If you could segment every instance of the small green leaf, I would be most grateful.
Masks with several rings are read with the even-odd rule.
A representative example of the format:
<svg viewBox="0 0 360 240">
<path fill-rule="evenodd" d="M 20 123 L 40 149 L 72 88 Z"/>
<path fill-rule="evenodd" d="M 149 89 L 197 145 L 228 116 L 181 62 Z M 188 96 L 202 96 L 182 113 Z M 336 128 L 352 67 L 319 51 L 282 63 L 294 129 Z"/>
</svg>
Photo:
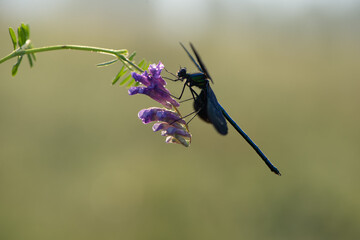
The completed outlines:
<svg viewBox="0 0 360 240">
<path fill-rule="evenodd" d="M 138 65 L 142 70 L 143 68 L 143 66 L 146 65 L 145 60 L 146 59 L 142 59 Z"/>
<path fill-rule="evenodd" d="M 146 70 L 147 70 L 150 64 L 149 65 L 149 61 L 148 63 L 144 58 L 138 65 L 141 69 L 145 71 Z"/>
<path fill-rule="evenodd" d="M 31 55 L 34 61 L 36 61 L 36 58 L 34 53 L 31 53 Z"/>
<path fill-rule="evenodd" d="M 128 81 L 131 77 L 131 74 L 128 75 L 128 76 L 121 81 L 119 85 L 121 86 L 125 85 L 126 81 L 127 83 Z"/>
<path fill-rule="evenodd" d="M 23 41 L 21 32 L 20 28 L 21 29 L 20 27 L 17 28 L 18 42 L 20 48 L 21 46 Z"/>
<path fill-rule="evenodd" d="M 18 29 L 18 43 L 20 47 L 24 45 L 29 38 L 30 34 L 29 29 L 29 25 L 25 25 L 23 22 L 18 28 L 17 31 Z"/>
<path fill-rule="evenodd" d="M 136 54 L 135 50 L 129 57 L 128 59 L 131 61 L 133 60 L 136 55 Z"/>
<path fill-rule="evenodd" d="M 26 36 L 29 34 L 27 33 L 26 32 L 26 28 L 23 27 L 24 24 L 23 24 L 19 27 L 18 28 L 18 33 L 19 45 L 20 47 L 25 44 L 27 39 Z"/>
<path fill-rule="evenodd" d="M 18 59 L 16 63 L 13 67 L 12 70 L 12 76 L 15 76 L 16 75 L 20 64 L 22 60 L 23 56 L 19 56 L 21 57 L 18 57 Z"/>
<path fill-rule="evenodd" d="M 17 41 L 15 31 L 14 32 L 13 28 L 9 27 L 9 33 L 13 44 L 14 50 L 16 49 L 17 45 Z"/>
<path fill-rule="evenodd" d="M 120 59 L 115 58 L 117 59 L 114 59 L 110 61 L 105 62 L 97 64 L 98 67 L 101 67 L 110 65 L 118 61 Z"/>
<path fill-rule="evenodd" d="M 149 68 L 150 64 L 151 63 L 147 62 L 142 69 L 145 71 L 146 70 Z"/>
<path fill-rule="evenodd" d="M 17 30 L 18 36 L 18 41 L 19 47 L 20 47 L 25 44 L 26 40 L 24 29 L 20 26 L 20 28 L 19 26 Z"/>
<path fill-rule="evenodd" d="M 114 85 L 127 71 L 127 70 L 124 65 L 122 67 L 114 79 L 113 78 L 112 84 Z"/>
<path fill-rule="evenodd" d="M 29 25 L 27 24 L 22 23 L 21 25 L 21 29 L 22 28 L 24 33 L 25 41 L 30 38 L 30 32 Z"/>
<path fill-rule="evenodd" d="M 31 55 L 27 54 L 27 56 L 29 61 L 30 67 L 33 67 L 33 63 Z"/>
<path fill-rule="evenodd" d="M 136 81 L 132 78 L 127 85 L 127 87 L 130 87 L 135 84 Z"/>
</svg>

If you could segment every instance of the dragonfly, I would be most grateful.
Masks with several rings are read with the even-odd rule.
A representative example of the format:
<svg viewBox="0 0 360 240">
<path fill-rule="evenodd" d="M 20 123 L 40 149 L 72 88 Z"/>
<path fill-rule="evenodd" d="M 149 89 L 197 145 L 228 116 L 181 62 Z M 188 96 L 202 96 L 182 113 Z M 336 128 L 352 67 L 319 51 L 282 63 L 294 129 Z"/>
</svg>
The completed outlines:
<svg viewBox="0 0 360 240">
<path fill-rule="evenodd" d="M 236 123 L 219 103 L 210 85 L 210 81 L 214 83 L 198 53 L 191 42 L 190 46 L 196 58 L 196 61 L 194 58 L 181 42 L 180 44 L 183 48 L 191 60 L 199 71 L 195 73 L 188 73 L 186 68 L 180 68 L 177 74 L 178 80 L 185 82 L 181 93 L 178 99 L 182 97 L 186 86 L 189 88 L 194 100 L 195 115 L 197 115 L 203 120 L 213 125 L 219 134 L 224 135 L 228 134 L 227 120 L 255 151 L 260 157 L 272 172 L 278 175 L 281 175 L 280 171 L 275 167 L 261 150 L 241 128 Z M 199 94 L 192 88 L 197 86 L 200 90 Z"/>
</svg>

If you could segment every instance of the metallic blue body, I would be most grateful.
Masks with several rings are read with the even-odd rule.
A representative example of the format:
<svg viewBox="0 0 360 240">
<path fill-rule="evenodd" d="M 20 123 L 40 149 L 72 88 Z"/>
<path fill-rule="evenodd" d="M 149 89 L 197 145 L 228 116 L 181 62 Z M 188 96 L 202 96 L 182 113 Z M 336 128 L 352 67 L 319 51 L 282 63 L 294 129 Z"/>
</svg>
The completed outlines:
<svg viewBox="0 0 360 240">
<path fill-rule="evenodd" d="M 213 81 L 212 80 L 199 55 L 191 43 L 190 44 L 198 62 L 198 64 L 195 60 L 185 47 L 180 43 L 190 58 L 194 63 L 200 72 L 191 74 L 187 73 L 186 68 L 181 68 L 178 73 L 178 77 L 180 81 L 185 81 L 179 100 L 182 96 L 186 85 L 188 86 L 191 92 L 194 99 L 194 108 L 197 115 L 206 122 L 211 123 L 220 134 L 225 135 L 228 133 L 228 128 L 226 123 L 226 119 L 230 123 L 241 136 L 245 139 L 261 158 L 270 169 L 273 172 L 278 175 L 281 175 L 280 171 L 274 166 L 260 149 L 248 136 L 235 122 L 218 102 L 216 97 L 210 86 L 209 80 Z M 191 88 L 195 86 L 201 89 L 200 95 Z"/>
</svg>

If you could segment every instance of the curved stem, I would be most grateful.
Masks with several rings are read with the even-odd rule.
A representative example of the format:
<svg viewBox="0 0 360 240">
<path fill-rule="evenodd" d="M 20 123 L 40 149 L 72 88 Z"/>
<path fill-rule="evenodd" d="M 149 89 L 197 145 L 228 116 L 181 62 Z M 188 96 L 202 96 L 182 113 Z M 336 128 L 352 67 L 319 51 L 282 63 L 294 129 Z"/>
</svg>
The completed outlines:
<svg viewBox="0 0 360 240">
<path fill-rule="evenodd" d="M 14 51 L 5 57 L 1 59 L 0 60 L 0 64 L 14 57 L 19 56 L 14 54 L 16 54 L 16 50 Z"/>
<path fill-rule="evenodd" d="M 51 46 L 36 48 L 26 49 L 20 48 L 16 50 L 15 50 L 7 56 L 1 59 L 0 60 L 0 64 L 10 59 L 15 57 L 20 56 L 27 54 L 51 51 L 68 49 L 73 50 L 88 51 L 95 52 L 105 54 L 113 55 L 132 66 L 133 67 L 137 70 L 141 72 L 143 72 L 143 70 L 135 64 L 132 62 L 125 56 L 128 52 L 126 49 L 117 50 L 104 48 L 93 47 L 89 46 L 75 45 L 53 45 L 55 46 Z"/>
</svg>

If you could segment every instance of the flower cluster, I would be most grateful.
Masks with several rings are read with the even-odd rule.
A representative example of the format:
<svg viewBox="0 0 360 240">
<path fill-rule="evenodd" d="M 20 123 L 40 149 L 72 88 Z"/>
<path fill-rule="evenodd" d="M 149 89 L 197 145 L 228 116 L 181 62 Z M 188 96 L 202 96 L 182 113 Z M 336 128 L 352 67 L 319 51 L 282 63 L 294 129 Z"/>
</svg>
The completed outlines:
<svg viewBox="0 0 360 240">
<path fill-rule="evenodd" d="M 186 123 L 177 112 L 163 108 L 152 107 L 147 109 L 142 109 L 138 114 L 138 116 L 143 122 L 145 124 L 152 122 L 157 122 L 152 126 L 153 131 L 161 131 L 161 136 L 167 136 L 166 142 L 171 143 L 179 143 L 185 146 L 189 146 L 189 142 L 192 135 L 187 131 Z"/>
<path fill-rule="evenodd" d="M 147 95 L 156 101 L 160 103 L 170 110 L 173 106 L 178 107 L 179 103 L 170 96 L 170 92 L 165 88 L 166 82 L 161 76 L 161 72 L 164 66 L 160 61 L 157 65 L 155 64 L 150 65 L 148 70 L 149 74 L 146 70 L 143 74 L 138 74 L 135 72 L 132 73 L 132 77 L 138 82 L 142 84 L 138 87 L 131 87 L 129 90 L 129 95 L 139 94 L 143 94 Z"/>
<path fill-rule="evenodd" d="M 179 103 L 171 97 L 170 92 L 165 88 L 166 82 L 161 76 L 161 72 L 164 66 L 160 61 L 157 65 L 155 64 L 150 65 L 148 70 L 141 74 L 134 73 L 133 71 L 132 76 L 136 81 L 141 83 L 141 85 L 137 87 L 131 87 L 129 90 L 129 95 L 139 94 L 143 94 L 147 95 L 156 101 L 162 104 L 165 108 L 160 108 L 152 107 L 147 109 L 143 109 L 137 114 L 144 124 L 147 124 L 151 122 L 155 122 L 152 128 L 155 131 L 161 131 L 161 135 L 166 137 L 166 143 L 177 143 L 185 146 L 189 146 L 191 141 L 191 135 L 186 124 L 176 107 L 178 107 Z M 176 110 L 171 110 L 173 108 Z"/>
</svg>

